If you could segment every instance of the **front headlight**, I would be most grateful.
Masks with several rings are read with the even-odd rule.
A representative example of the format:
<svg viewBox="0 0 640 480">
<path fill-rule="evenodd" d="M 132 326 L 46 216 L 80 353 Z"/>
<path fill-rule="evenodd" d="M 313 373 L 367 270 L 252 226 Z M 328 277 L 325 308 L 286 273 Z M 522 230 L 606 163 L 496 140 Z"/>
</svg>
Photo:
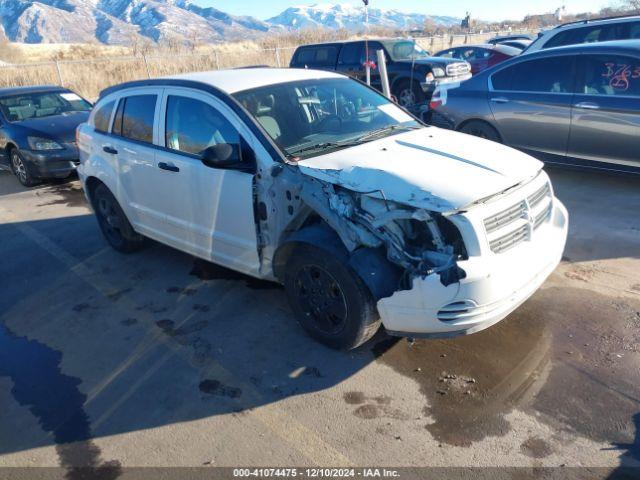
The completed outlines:
<svg viewBox="0 0 640 480">
<path fill-rule="evenodd" d="M 444 69 L 442 68 L 436 67 L 432 70 L 435 77 L 442 77 L 446 76 L 446 73 Z"/>
<path fill-rule="evenodd" d="M 426 74 L 426 83 L 431 83 L 435 81 L 435 77 L 433 73 L 431 72 L 430 72 Z"/>
<path fill-rule="evenodd" d="M 60 150 L 64 148 L 57 142 L 51 139 L 40 137 L 33 137 L 29 136 L 27 139 L 29 145 L 32 150 Z"/>
</svg>

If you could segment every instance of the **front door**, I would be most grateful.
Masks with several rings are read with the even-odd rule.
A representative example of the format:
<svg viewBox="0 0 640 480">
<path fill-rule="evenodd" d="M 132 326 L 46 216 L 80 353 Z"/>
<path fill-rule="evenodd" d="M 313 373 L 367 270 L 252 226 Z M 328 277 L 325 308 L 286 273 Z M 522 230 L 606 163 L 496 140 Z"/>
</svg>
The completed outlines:
<svg viewBox="0 0 640 480">
<path fill-rule="evenodd" d="M 562 158 L 566 156 L 570 127 L 574 77 L 573 73 L 574 61 L 571 56 L 560 56 L 520 62 L 496 72 L 491 78 L 491 86 L 487 96 L 494 118 L 503 141 L 507 145 L 521 149 L 546 160 Z"/>
<path fill-rule="evenodd" d="M 220 143 L 243 144 L 250 134 L 231 109 L 214 97 L 205 93 L 185 88 L 166 88 L 163 96 L 160 118 L 160 148 L 156 156 L 156 167 L 151 175 L 159 194 L 157 199 L 159 207 L 166 215 L 166 225 L 163 234 L 165 242 L 198 256 L 246 273 L 256 273 L 259 265 L 253 203 L 253 174 L 241 171 L 213 168 L 205 165 L 201 159 L 201 153 L 208 147 Z"/>
<path fill-rule="evenodd" d="M 583 55 L 579 61 L 578 80 L 573 106 L 568 156 L 570 161 L 587 166 L 598 166 L 591 162 L 605 162 L 604 167 L 624 170 L 630 167 L 640 168 L 640 89 L 640 59 L 635 57 L 599 54 L 601 55 Z"/>
</svg>

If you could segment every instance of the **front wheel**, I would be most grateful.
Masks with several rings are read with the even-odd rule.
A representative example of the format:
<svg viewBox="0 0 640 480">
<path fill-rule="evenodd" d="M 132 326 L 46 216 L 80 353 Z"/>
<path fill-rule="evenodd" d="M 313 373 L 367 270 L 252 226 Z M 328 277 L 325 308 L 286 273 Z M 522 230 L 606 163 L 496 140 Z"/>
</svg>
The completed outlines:
<svg viewBox="0 0 640 480">
<path fill-rule="evenodd" d="M 292 309 L 303 327 L 313 338 L 334 349 L 349 350 L 362 345 L 376 333 L 381 324 L 372 295 L 362 281 L 349 267 L 333 256 L 321 249 L 310 245 L 303 244 L 296 247 L 286 266 L 284 283 L 287 296 Z"/>
<path fill-rule="evenodd" d="M 393 94 L 396 98 L 399 105 L 405 108 L 408 108 L 425 101 L 425 96 L 418 81 L 402 80 L 394 90 Z"/>
<path fill-rule="evenodd" d="M 130 253 L 139 250 L 144 244 L 144 237 L 136 233 L 127 218 L 124 212 L 113 195 L 105 185 L 101 184 L 96 187 L 93 197 L 93 203 L 95 212 L 100 228 L 108 242 L 115 250 L 124 253 Z"/>
<path fill-rule="evenodd" d="M 460 132 L 475 136 L 499 143 L 501 142 L 500 136 L 496 129 L 487 123 L 480 121 L 470 121 L 461 128 Z"/>
<path fill-rule="evenodd" d="M 31 175 L 25 164 L 25 162 L 17 148 L 13 148 L 10 153 L 11 168 L 14 174 L 18 180 L 23 186 L 28 187 L 32 187 L 38 183 L 36 179 Z"/>
</svg>

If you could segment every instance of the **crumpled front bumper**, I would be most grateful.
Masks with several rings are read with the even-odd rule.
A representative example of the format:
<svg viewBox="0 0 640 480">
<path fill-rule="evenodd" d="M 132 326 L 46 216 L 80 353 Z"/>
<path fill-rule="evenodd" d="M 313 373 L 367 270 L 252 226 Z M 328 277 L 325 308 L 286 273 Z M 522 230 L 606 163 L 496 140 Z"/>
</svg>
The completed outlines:
<svg viewBox="0 0 640 480">
<path fill-rule="evenodd" d="M 458 264 L 468 275 L 458 283 L 444 287 L 438 275 L 414 279 L 412 290 L 396 292 L 393 296 L 378 301 L 378 310 L 387 331 L 392 335 L 419 337 L 447 337 L 470 334 L 488 328 L 506 317 L 525 301 L 540 287 L 561 261 L 566 241 L 568 228 L 568 212 L 561 202 L 554 198 L 552 215 L 549 221 L 540 227 L 532 241 L 525 242 L 506 252 L 494 255 L 472 257 Z"/>
</svg>

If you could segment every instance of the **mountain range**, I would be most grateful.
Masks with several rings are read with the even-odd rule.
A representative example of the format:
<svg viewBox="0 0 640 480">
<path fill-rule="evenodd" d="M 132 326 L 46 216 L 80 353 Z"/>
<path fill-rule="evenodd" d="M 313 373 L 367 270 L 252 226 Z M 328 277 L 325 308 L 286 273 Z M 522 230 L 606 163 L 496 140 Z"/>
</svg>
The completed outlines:
<svg viewBox="0 0 640 480">
<path fill-rule="evenodd" d="M 0 32 L 10 41 L 30 43 L 68 43 L 97 42 L 105 44 L 128 44 L 137 39 L 145 38 L 155 42 L 169 40 L 182 42 L 205 43 L 254 38 L 261 35 L 311 27 L 362 29 L 364 22 L 363 9 L 349 4 L 318 4 L 307 6 L 290 7 L 280 14 L 265 21 L 248 16 L 231 15 L 213 7 L 203 7 L 186 0 L 0 0 Z M 371 8 L 369 18 L 370 25 L 399 29 L 416 28 L 430 20 L 443 25 L 458 23 L 459 19 Z"/>
</svg>

